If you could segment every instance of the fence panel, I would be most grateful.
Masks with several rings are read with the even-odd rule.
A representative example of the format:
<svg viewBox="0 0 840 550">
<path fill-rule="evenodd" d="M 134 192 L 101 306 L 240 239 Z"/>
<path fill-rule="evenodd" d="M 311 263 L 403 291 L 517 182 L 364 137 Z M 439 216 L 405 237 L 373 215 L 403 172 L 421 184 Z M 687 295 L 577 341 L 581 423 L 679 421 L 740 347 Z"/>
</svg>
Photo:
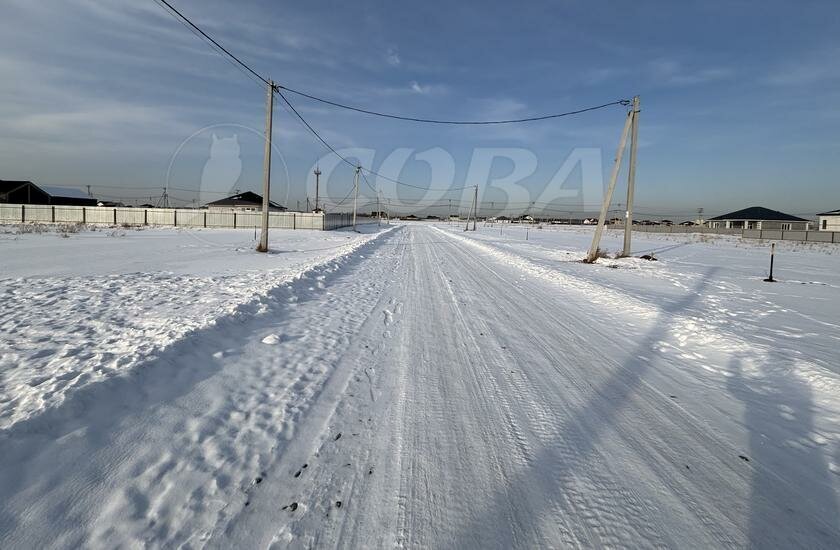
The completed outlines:
<svg viewBox="0 0 840 550">
<path fill-rule="evenodd" d="M 148 225 L 160 225 L 171 226 L 175 225 L 175 210 L 171 209 L 148 209 L 146 212 L 146 217 Z"/>
<path fill-rule="evenodd" d="M 183 210 L 179 209 L 176 212 L 178 226 L 191 227 L 204 227 L 205 211 L 201 210 Z"/>
<path fill-rule="evenodd" d="M 145 223 L 145 212 L 143 209 L 131 208 L 116 208 L 117 215 L 116 216 L 117 224 L 142 225 Z"/>
<path fill-rule="evenodd" d="M 22 205 L 6 204 L 0 204 L 0 220 L 6 222 L 22 222 Z"/>
<path fill-rule="evenodd" d="M 840 242 L 835 240 L 836 232 L 824 231 L 808 231 L 807 234 L 806 240 L 812 242 L 825 242 L 827 243 Z"/>
<path fill-rule="evenodd" d="M 72 223 L 81 223 L 85 221 L 85 213 L 83 209 L 79 207 L 59 206 L 55 206 L 55 222 Z"/>
<path fill-rule="evenodd" d="M 114 223 L 114 208 L 98 207 L 85 207 L 85 223 L 110 224 Z"/>
<path fill-rule="evenodd" d="M 323 228 L 323 217 L 321 214 L 303 213 L 297 215 L 297 229 L 319 230 Z"/>
<path fill-rule="evenodd" d="M 232 212 L 208 210 L 206 211 L 207 219 L 207 227 L 234 228 L 235 214 Z"/>
<path fill-rule="evenodd" d="M 25 218 L 27 222 L 52 222 L 52 206 L 36 205 L 26 205 L 25 210 Z"/>
<path fill-rule="evenodd" d="M 296 229 L 296 213 L 274 212 L 269 212 L 269 228 L 288 229 Z"/>
<path fill-rule="evenodd" d="M 261 223 L 261 214 L 254 212 L 237 212 L 236 216 L 237 220 L 236 225 L 239 228 L 247 228 L 260 227 Z"/>
</svg>

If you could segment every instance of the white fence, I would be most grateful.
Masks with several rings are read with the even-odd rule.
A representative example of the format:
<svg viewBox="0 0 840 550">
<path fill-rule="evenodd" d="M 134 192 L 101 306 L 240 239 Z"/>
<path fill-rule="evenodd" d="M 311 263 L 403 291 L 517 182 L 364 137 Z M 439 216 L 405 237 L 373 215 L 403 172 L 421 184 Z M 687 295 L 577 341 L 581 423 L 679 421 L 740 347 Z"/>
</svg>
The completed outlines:
<svg viewBox="0 0 840 550">
<path fill-rule="evenodd" d="M 184 227 L 227 228 L 252 228 L 261 226 L 261 213 L 254 211 L 241 212 L 200 209 L 180 209 L 158 208 L 151 209 L 127 208 L 7 204 L 0 204 L 0 223 L 24 223 L 29 222 L 52 223 L 70 223 L 124 225 L 138 226 L 143 225 Z M 352 225 L 351 214 L 331 213 L 269 212 L 269 228 L 329 230 Z"/>
<path fill-rule="evenodd" d="M 773 230 L 731 229 L 721 228 L 713 228 L 694 226 L 663 226 L 633 226 L 634 231 L 654 233 L 677 233 L 681 234 L 690 233 L 739 235 L 743 238 L 774 240 L 784 240 L 804 242 L 840 243 L 840 231 Z M 610 228 L 624 228 L 620 225 L 615 225 Z"/>
</svg>

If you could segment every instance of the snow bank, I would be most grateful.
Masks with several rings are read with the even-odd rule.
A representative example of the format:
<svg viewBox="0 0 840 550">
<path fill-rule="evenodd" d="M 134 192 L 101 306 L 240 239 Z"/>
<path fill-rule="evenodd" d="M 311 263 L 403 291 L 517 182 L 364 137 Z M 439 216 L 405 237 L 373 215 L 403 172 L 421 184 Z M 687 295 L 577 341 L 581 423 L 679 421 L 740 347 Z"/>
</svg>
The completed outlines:
<svg viewBox="0 0 840 550">
<path fill-rule="evenodd" d="M 69 393 L 92 383 L 126 371 L 195 330 L 214 324 L 219 319 L 260 311 L 262 298 L 272 289 L 282 285 L 315 266 L 350 253 L 379 235 L 371 228 L 371 233 L 271 230 L 271 253 L 256 254 L 253 230 L 110 229 L 67 234 L 58 233 L 0 234 L 0 301 L 3 305 L 0 335 L 0 430 L 62 403 Z"/>
</svg>

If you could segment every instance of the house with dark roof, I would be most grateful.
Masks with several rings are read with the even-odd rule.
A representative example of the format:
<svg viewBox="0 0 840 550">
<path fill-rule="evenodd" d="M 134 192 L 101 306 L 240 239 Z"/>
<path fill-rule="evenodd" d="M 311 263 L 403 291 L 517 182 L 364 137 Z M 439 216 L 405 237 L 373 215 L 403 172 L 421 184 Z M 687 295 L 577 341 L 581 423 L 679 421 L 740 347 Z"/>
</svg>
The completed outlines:
<svg viewBox="0 0 840 550">
<path fill-rule="evenodd" d="M 754 206 L 708 219 L 709 228 L 772 230 L 809 230 L 810 221 L 792 215 L 758 206 Z"/>
<path fill-rule="evenodd" d="M 41 188 L 51 196 L 50 204 L 54 205 L 75 206 L 97 206 L 97 200 L 89 196 L 79 189 L 74 188 L 46 186 L 42 185 Z"/>
<path fill-rule="evenodd" d="M 840 209 L 829 211 L 818 214 L 819 224 L 818 229 L 822 231 L 840 231 Z"/>
<path fill-rule="evenodd" d="M 262 196 L 250 191 L 246 191 L 238 194 L 211 202 L 206 205 L 206 208 L 213 210 L 238 211 L 261 211 L 263 199 Z M 269 207 L 270 211 L 288 211 L 286 207 L 269 200 Z"/>
<path fill-rule="evenodd" d="M 50 195 L 45 191 L 31 181 L 18 181 L 0 180 L 0 203 L 25 204 L 31 204 L 46 205 L 50 204 Z"/>
<path fill-rule="evenodd" d="M 96 200 L 88 197 L 77 189 L 39 186 L 30 181 L 20 181 L 0 180 L 0 203 L 43 205 L 64 205 L 93 206 L 97 204 Z"/>
</svg>

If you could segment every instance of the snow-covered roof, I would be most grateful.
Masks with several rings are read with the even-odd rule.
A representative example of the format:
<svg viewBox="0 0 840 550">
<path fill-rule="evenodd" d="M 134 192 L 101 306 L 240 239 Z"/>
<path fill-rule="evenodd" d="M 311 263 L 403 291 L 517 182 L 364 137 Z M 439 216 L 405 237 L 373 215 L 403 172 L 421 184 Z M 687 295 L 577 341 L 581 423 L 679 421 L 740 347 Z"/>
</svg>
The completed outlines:
<svg viewBox="0 0 840 550">
<path fill-rule="evenodd" d="M 840 208 L 836 210 L 830 211 L 818 214 L 818 216 L 840 216 Z"/>
</svg>

